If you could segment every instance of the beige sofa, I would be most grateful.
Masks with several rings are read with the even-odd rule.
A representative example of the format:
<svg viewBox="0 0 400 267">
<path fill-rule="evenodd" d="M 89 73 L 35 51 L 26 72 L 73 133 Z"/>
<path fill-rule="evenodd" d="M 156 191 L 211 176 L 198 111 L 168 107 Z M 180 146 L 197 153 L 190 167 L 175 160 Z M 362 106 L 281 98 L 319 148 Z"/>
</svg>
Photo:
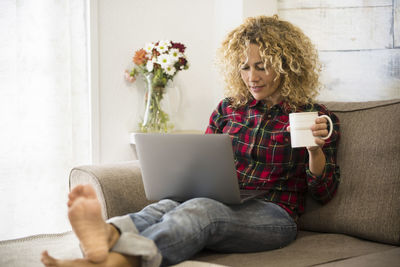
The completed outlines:
<svg viewBox="0 0 400 267">
<path fill-rule="evenodd" d="M 268 252 L 240 254 L 220 254 L 205 250 L 189 261 L 179 264 L 179 266 L 213 266 L 217 265 L 236 266 L 378 266 L 400 266 L 400 99 L 390 101 L 355 103 L 324 103 L 340 118 L 342 136 L 338 156 L 338 162 L 341 168 L 341 182 L 336 197 L 325 206 L 321 206 L 308 199 L 306 213 L 300 218 L 300 230 L 296 241 L 284 248 Z M 93 184 L 103 205 L 103 214 L 106 218 L 137 211 L 149 203 L 144 196 L 139 163 L 135 161 L 126 163 L 83 166 L 71 170 L 70 181 L 71 188 L 82 183 Z M 15 267 L 27 266 L 31 267 L 42 266 L 40 262 L 40 253 L 45 249 L 49 250 L 50 254 L 59 258 L 72 258 L 81 257 L 78 241 L 72 232 L 55 234 L 47 234 L 0 242 L 0 266 Z"/>
<path fill-rule="evenodd" d="M 199 265 L 198 261 L 230 266 L 311 266 L 315 265 L 332 266 L 400 266 L 400 100 L 356 103 L 332 102 L 323 103 L 340 118 L 342 135 L 338 154 L 338 163 L 341 169 L 341 183 L 335 198 L 325 206 L 321 206 L 310 199 L 307 200 L 306 212 L 300 219 L 300 230 L 296 241 L 287 247 L 277 250 L 259 253 L 235 254 L 221 254 L 210 251 L 201 252 L 183 265 Z M 70 180 L 71 188 L 78 184 L 89 183 L 94 185 L 103 206 L 103 216 L 107 218 L 137 211 L 149 203 L 144 195 L 140 166 L 138 161 L 115 164 L 84 166 L 75 168 L 71 171 Z"/>
</svg>

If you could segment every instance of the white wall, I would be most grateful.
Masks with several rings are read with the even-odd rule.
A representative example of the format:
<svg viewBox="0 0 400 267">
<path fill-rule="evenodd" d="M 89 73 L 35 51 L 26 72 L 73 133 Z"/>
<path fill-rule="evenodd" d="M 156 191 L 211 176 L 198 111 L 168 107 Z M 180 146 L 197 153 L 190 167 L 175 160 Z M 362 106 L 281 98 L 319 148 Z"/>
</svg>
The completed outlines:
<svg viewBox="0 0 400 267">
<path fill-rule="evenodd" d="M 135 159 L 135 153 L 129 142 L 129 134 L 136 129 L 140 117 L 144 90 L 141 80 L 130 85 L 123 80 L 123 71 L 130 66 L 131 59 L 135 51 L 139 49 L 147 42 L 167 39 L 184 43 L 187 47 L 186 54 L 190 64 L 189 70 L 178 73 L 174 80 L 174 85 L 180 89 L 182 101 L 179 106 L 180 113 L 174 116 L 176 130 L 205 130 L 211 113 L 223 96 L 223 88 L 213 64 L 217 47 L 223 37 L 227 32 L 241 23 L 244 17 L 253 15 L 272 14 L 276 12 L 276 1 L 244 0 L 172 0 L 168 1 L 152 0 L 104 0 L 98 1 L 92 0 L 92 12 L 92 67 L 95 72 L 92 79 L 94 108 L 94 162 L 114 162 Z M 96 69 L 99 73 L 96 78 Z"/>
<path fill-rule="evenodd" d="M 320 58 L 323 65 L 321 80 L 325 87 L 321 92 L 319 99 L 330 101 L 368 101 L 400 98 L 400 1 L 384 0 L 328 0 L 324 1 L 318 0 L 304 0 L 300 1 L 286 0 L 278 0 L 278 12 L 279 16 L 299 26 L 313 40 L 320 52 Z"/>
</svg>

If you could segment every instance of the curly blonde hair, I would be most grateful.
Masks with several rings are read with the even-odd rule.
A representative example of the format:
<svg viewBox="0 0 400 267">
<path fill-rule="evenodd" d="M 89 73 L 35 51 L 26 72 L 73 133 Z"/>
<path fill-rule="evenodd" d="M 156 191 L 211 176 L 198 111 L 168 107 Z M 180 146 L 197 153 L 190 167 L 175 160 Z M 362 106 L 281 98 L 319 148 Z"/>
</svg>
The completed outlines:
<svg viewBox="0 0 400 267">
<path fill-rule="evenodd" d="M 226 96 L 231 98 L 233 107 L 238 107 L 246 105 L 252 98 L 251 94 L 242 79 L 240 73 L 240 68 L 247 49 L 250 43 L 259 45 L 260 51 L 260 55 L 263 61 L 265 69 L 272 67 L 277 74 L 277 79 L 281 77 L 280 92 L 285 101 L 294 109 L 302 105 L 312 104 L 320 88 L 319 75 L 321 68 L 318 57 L 318 53 L 311 41 L 299 28 L 286 21 L 280 20 L 277 15 L 272 17 L 260 16 L 247 18 L 244 23 L 230 32 L 223 41 L 222 45 L 217 54 L 217 62 L 224 77 L 226 88 Z"/>
</svg>

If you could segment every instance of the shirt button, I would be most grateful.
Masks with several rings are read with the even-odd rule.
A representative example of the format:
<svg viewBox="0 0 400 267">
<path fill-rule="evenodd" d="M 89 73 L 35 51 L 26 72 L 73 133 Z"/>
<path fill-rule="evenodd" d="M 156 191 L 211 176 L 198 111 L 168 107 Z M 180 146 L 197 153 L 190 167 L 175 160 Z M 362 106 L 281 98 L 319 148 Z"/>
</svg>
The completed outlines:
<svg viewBox="0 0 400 267">
<path fill-rule="evenodd" d="M 267 117 L 270 119 L 272 116 L 269 114 Z"/>
</svg>

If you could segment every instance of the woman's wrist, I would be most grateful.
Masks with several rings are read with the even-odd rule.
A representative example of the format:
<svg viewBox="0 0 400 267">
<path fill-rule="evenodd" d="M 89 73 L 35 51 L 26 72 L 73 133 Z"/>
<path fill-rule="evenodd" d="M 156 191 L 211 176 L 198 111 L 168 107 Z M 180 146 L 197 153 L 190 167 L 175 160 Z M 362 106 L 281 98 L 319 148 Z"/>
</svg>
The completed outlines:
<svg viewBox="0 0 400 267">
<path fill-rule="evenodd" d="M 325 167 L 326 160 L 325 157 L 324 153 L 321 148 L 321 147 L 317 146 L 319 147 L 312 147 L 311 149 L 307 148 L 308 149 L 309 157 L 309 168 L 311 172 L 312 173 L 317 176 L 321 175 L 322 174 Z"/>
<path fill-rule="evenodd" d="M 314 146 L 310 147 L 307 147 L 307 150 L 310 152 L 316 151 L 320 149 L 320 147 L 318 146 Z"/>
</svg>

